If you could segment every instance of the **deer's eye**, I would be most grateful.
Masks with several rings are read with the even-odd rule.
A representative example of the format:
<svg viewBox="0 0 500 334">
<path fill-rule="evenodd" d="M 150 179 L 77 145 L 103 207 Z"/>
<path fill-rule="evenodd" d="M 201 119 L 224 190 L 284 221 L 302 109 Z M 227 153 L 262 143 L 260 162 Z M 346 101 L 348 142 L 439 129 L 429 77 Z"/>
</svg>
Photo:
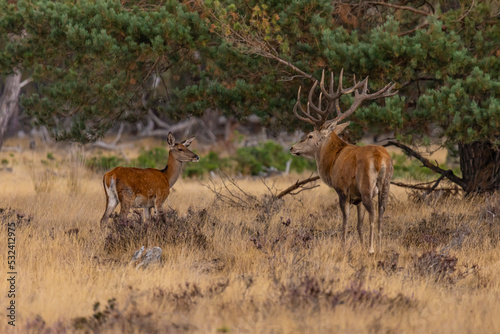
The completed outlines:
<svg viewBox="0 0 500 334">
<path fill-rule="evenodd" d="M 314 136 L 311 135 L 309 135 L 308 138 L 310 139 Z"/>
<path fill-rule="evenodd" d="M 180 152 L 184 151 L 182 150 L 184 149 L 179 149 Z"/>
</svg>

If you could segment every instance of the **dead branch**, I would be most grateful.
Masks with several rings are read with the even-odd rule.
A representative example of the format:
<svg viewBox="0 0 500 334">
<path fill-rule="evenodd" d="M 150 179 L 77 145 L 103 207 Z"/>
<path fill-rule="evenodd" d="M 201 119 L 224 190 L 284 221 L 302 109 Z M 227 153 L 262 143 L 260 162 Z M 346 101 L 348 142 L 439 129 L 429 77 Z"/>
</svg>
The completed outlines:
<svg viewBox="0 0 500 334">
<path fill-rule="evenodd" d="M 393 4 L 388 3 L 380 1 L 369 1 L 366 3 L 374 5 L 379 5 L 397 9 L 409 11 L 426 16 L 429 16 L 433 14 L 422 10 L 419 10 L 412 7 L 399 5 Z"/>
<path fill-rule="evenodd" d="M 312 75 L 305 72 L 290 62 L 281 58 L 275 48 L 261 36 L 257 34 L 246 33 L 244 30 L 240 31 L 235 30 L 228 24 L 224 22 L 212 11 L 207 8 L 205 10 L 209 13 L 212 19 L 218 24 L 219 28 L 215 30 L 215 33 L 233 45 L 245 54 L 251 54 L 274 60 L 289 67 L 306 78 L 317 81 Z M 241 26 L 246 26 L 246 22 L 240 22 Z"/>
<path fill-rule="evenodd" d="M 429 25 L 429 22 L 426 21 L 412 29 L 409 30 L 398 34 L 398 37 L 400 37 L 408 35 Z"/>
<path fill-rule="evenodd" d="M 465 190 L 466 188 L 466 184 L 464 180 L 455 175 L 452 170 L 445 170 L 436 165 L 432 163 L 426 158 L 414 150 L 407 146 L 398 142 L 393 141 L 389 141 L 387 144 L 383 145 L 384 147 L 391 146 L 395 146 L 400 148 L 404 150 L 407 154 L 416 158 L 421 161 L 424 166 L 439 174 L 443 175 L 447 178 L 452 182 L 456 184 Z"/>
<path fill-rule="evenodd" d="M 277 191 L 275 185 L 276 180 L 274 180 L 272 185 L 270 186 L 265 182 L 264 178 L 260 177 L 261 182 L 262 182 L 267 189 L 269 193 L 270 193 L 272 198 L 276 198 L 276 195 Z"/>
<path fill-rule="evenodd" d="M 31 78 L 28 78 L 21 82 L 19 86 L 20 86 L 20 88 L 24 87 L 24 86 L 33 81 L 34 80 L 30 77 Z"/>
<path fill-rule="evenodd" d="M 425 27 L 429 25 L 429 23 L 426 19 L 426 21 L 422 23 L 416 27 L 407 31 L 398 34 L 399 38 L 400 37 L 411 34 L 412 33 Z M 475 0 L 473 0 L 469 8 L 462 14 L 460 18 L 456 20 L 456 22 L 460 22 L 466 17 L 469 15 L 475 5 Z M 441 20 L 444 15 L 445 14 L 442 14 L 437 17 L 437 20 Z"/>
<path fill-rule="evenodd" d="M 245 204 L 245 206 L 249 206 L 249 202 L 241 197 L 246 195 L 247 194 L 243 192 L 243 196 L 233 193 L 226 183 L 223 176 L 222 178 L 221 176 L 221 180 L 224 186 L 224 187 L 229 194 L 238 201 Z M 239 189 L 241 188 L 236 188 Z"/>
<path fill-rule="evenodd" d="M 426 186 L 424 185 L 429 185 L 433 183 L 438 184 L 437 180 L 438 181 L 442 181 L 441 180 L 442 175 L 439 179 L 429 182 L 417 184 L 408 184 L 400 182 L 395 181 L 391 181 L 391 184 L 399 187 L 411 189 L 415 190 L 430 191 L 438 190 L 449 191 L 462 191 L 462 189 L 454 187 L 441 188 L 437 189 L 433 187 Z"/>
<path fill-rule="evenodd" d="M 120 123 L 120 126 L 118 132 L 116 136 L 110 144 L 109 142 L 109 144 L 105 142 L 100 140 L 95 142 L 93 146 L 109 150 L 117 150 L 122 148 L 117 145 L 122 135 L 124 127 L 124 123 Z"/>
<path fill-rule="evenodd" d="M 232 206 L 241 207 L 245 207 L 245 205 L 236 201 L 232 198 L 222 193 L 222 186 L 219 190 L 217 187 L 213 180 L 214 179 L 209 179 L 211 185 L 205 184 L 204 186 L 206 187 L 215 194 L 217 200 L 219 200 L 223 202 Z"/>
<path fill-rule="evenodd" d="M 317 187 L 320 185 L 316 185 L 309 187 L 304 187 L 305 184 L 318 180 L 321 177 L 317 176 L 316 176 L 300 181 L 296 181 L 296 183 L 279 193 L 276 197 L 278 200 L 288 194 L 295 195 L 305 190 L 309 190 Z M 298 189 L 301 188 L 301 190 L 295 193 L 291 192 L 297 189 Z"/>
<path fill-rule="evenodd" d="M 185 132 L 192 128 L 193 125 L 200 121 L 196 119 L 190 119 L 177 123 L 173 125 L 170 125 L 162 120 L 149 109 L 147 119 L 147 125 L 143 129 L 139 124 L 139 137 L 162 137 L 167 136 L 169 132 L 177 133 L 181 132 Z M 155 130 L 155 125 L 160 128 Z"/>
<path fill-rule="evenodd" d="M 148 115 L 154 122 L 158 126 L 165 129 L 170 129 L 171 126 L 167 123 L 162 120 L 150 109 L 148 111 Z"/>
<path fill-rule="evenodd" d="M 254 207 L 260 203 L 257 197 L 246 192 L 238 185 L 236 181 L 223 172 L 219 172 L 218 174 L 221 180 L 222 184 L 219 188 L 211 177 L 209 180 L 211 184 L 204 184 L 205 188 L 206 187 L 215 194 L 217 199 L 231 206 L 243 208 L 250 207 Z"/>
<path fill-rule="evenodd" d="M 228 176 L 226 175 L 228 174 L 223 173 L 226 177 L 229 182 L 236 188 L 246 197 L 251 200 L 256 201 L 257 201 L 257 198 L 254 196 L 250 194 L 249 194 L 242 189 L 241 188 L 236 182 L 236 181 Z"/>
</svg>

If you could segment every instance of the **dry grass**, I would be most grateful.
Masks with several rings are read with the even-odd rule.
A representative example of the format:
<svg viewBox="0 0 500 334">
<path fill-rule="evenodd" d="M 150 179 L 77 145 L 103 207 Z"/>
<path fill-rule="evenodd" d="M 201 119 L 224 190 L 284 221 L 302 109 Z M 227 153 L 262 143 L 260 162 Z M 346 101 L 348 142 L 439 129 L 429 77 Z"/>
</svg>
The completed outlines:
<svg viewBox="0 0 500 334">
<path fill-rule="evenodd" d="M 197 332 L 205 333 L 224 332 L 275 333 L 329 332 L 412 333 L 500 332 L 500 249 L 500 198 L 448 199 L 438 203 L 413 203 L 406 199 L 404 192 L 396 188 L 387 213 L 382 252 L 369 257 L 366 246 L 360 247 L 355 230 L 356 210 L 352 210 L 349 238 L 346 250 L 342 249 L 339 237 L 341 218 L 335 193 L 325 186 L 291 197 L 269 209 L 264 207 L 234 208 L 215 201 L 212 192 L 197 181 L 179 180 L 165 208 L 166 216 L 147 227 L 130 222 L 136 233 L 124 233 L 112 228 L 103 231 L 97 226 L 105 205 L 100 176 L 86 172 L 75 157 L 46 168 L 56 173 L 47 189 L 35 191 L 36 175 L 30 177 L 29 163 L 20 161 L 13 167 L 13 172 L 0 172 L 0 208 L 11 208 L 27 216 L 20 218 L 16 233 L 18 276 L 17 312 L 19 332 L 110 332 L 114 333 Z M 132 255 L 141 245 L 162 247 L 162 264 L 138 271 L 129 263 Z M 260 198 L 268 189 L 258 180 L 237 180 L 242 188 Z M 2 236 L 6 235 L 5 222 L 16 218 L 16 212 L 3 211 L 2 216 Z M 299 177 L 276 178 L 276 187 L 283 189 Z M 2 269 L 6 263 L 6 236 L 0 242 Z M 123 238 L 111 248 L 105 242 L 114 236 Z M 2 333 L 9 329 L 4 318 L 0 326 Z M 7 305 L 6 294 L 2 292 L 1 305 Z M 365 237 L 369 231 L 365 220 Z"/>
</svg>

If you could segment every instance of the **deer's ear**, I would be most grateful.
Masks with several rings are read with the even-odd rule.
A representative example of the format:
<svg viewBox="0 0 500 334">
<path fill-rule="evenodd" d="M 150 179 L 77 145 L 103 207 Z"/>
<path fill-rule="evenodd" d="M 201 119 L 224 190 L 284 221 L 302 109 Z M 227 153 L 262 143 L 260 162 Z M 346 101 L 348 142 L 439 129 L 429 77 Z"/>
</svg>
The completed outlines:
<svg viewBox="0 0 500 334">
<path fill-rule="evenodd" d="M 171 133 L 173 132 L 169 132 L 168 136 L 167 137 L 167 144 L 171 147 L 173 147 L 175 144 L 175 138 L 173 134 Z"/>
<path fill-rule="evenodd" d="M 192 142 L 195 138 L 195 136 L 193 136 L 185 140 L 180 144 L 182 144 L 186 147 L 189 147 Z"/>
<path fill-rule="evenodd" d="M 335 127 L 334 131 L 336 134 L 340 134 L 341 133 L 349 126 L 350 122 L 348 122 L 340 124 Z"/>
<path fill-rule="evenodd" d="M 329 124 L 328 125 L 325 129 L 324 129 L 321 131 L 324 136 L 327 136 L 335 130 L 337 126 L 337 122 L 333 122 Z"/>
</svg>

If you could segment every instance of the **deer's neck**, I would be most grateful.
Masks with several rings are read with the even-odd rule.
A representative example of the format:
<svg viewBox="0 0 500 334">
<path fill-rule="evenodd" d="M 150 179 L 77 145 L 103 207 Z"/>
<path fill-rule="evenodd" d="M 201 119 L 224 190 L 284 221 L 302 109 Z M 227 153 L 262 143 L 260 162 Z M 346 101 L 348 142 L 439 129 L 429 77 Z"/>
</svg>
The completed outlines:
<svg viewBox="0 0 500 334">
<path fill-rule="evenodd" d="M 181 174 L 184 164 L 176 159 L 172 153 L 173 152 L 169 152 L 169 157 L 167 163 L 167 165 L 162 171 L 167 179 L 169 184 L 169 188 L 172 188 Z"/>
<path fill-rule="evenodd" d="M 345 147 L 349 146 L 349 144 L 342 140 L 336 133 L 332 132 L 329 137 L 324 140 L 320 148 L 317 152 L 316 157 L 317 166 L 319 175 L 323 179 L 331 174 L 330 172 L 337 159 L 341 152 Z"/>
</svg>

